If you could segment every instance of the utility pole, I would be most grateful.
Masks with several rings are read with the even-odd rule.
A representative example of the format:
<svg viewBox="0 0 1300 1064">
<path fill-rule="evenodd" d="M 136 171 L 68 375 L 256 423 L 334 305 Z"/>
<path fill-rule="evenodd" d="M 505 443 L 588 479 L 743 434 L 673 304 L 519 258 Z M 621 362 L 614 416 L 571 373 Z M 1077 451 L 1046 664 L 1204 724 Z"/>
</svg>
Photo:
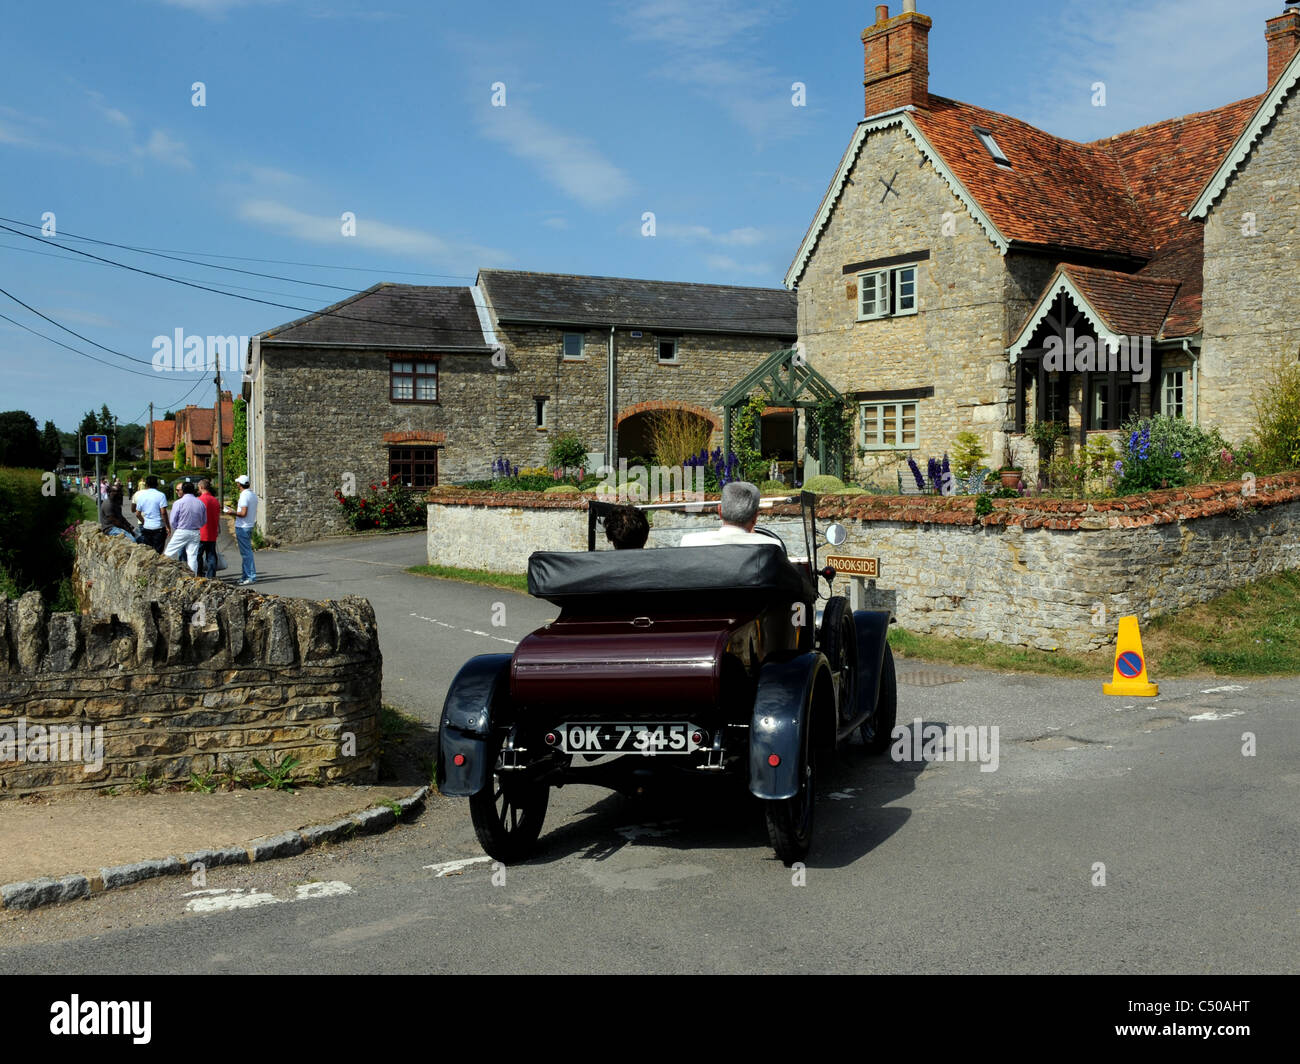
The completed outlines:
<svg viewBox="0 0 1300 1064">
<path fill-rule="evenodd" d="M 149 422 L 146 434 L 146 447 L 148 464 L 147 469 L 148 474 L 152 475 L 152 452 L 154 448 L 154 431 L 153 427 L 154 421 L 153 415 L 154 411 L 154 405 L 151 401 L 149 405 Z"/>
<path fill-rule="evenodd" d="M 114 476 L 116 476 L 116 447 L 117 425 L 117 419 L 115 415 L 111 415 L 112 429 L 112 455 L 111 466 Z"/>
<path fill-rule="evenodd" d="M 221 372 L 220 361 L 218 357 L 215 378 L 217 398 L 216 404 L 215 433 L 215 445 L 217 457 L 218 500 L 220 506 L 224 509 L 224 465 L 222 445 L 223 435 Z"/>
</svg>

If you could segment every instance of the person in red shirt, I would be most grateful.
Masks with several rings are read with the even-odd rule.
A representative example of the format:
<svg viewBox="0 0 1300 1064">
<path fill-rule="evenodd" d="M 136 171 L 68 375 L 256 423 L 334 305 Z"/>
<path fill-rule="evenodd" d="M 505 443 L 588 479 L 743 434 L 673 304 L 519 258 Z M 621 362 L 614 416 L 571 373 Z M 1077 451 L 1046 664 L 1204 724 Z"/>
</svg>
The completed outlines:
<svg viewBox="0 0 1300 1064">
<path fill-rule="evenodd" d="M 200 539 L 198 561 L 198 575 L 214 580 L 217 575 L 217 541 L 219 533 L 220 503 L 213 493 L 210 480 L 206 479 L 199 480 L 200 498 L 206 508 L 207 519 L 200 532 Z"/>
</svg>

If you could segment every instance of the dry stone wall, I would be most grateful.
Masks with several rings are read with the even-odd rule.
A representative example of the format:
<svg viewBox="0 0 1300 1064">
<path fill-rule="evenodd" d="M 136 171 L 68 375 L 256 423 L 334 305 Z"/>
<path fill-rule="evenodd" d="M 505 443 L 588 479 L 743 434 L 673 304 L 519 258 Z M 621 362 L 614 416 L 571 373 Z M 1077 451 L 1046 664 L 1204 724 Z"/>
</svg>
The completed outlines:
<svg viewBox="0 0 1300 1064">
<path fill-rule="evenodd" d="M 84 613 L 49 614 L 34 592 L 17 601 L 0 599 L 0 798 L 38 791 L 93 789 L 125 784 L 142 775 L 173 782 L 187 781 L 191 772 L 251 772 L 253 757 L 268 766 L 292 755 L 300 761 L 295 778 L 372 783 L 377 777 L 381 663 L 373 609 L 363 598 L 318 602 L 274 597 L 195 577 L 180 563 L 85 524 L 78 532 L 75 584 Z M 71 738 L 74 727 L 85 741 L 77 758 L 50 758 L 50 734 Z M 102 757 L 80 756 L 93 752 L 95 733 L 102 739 Z"/>
<path fill-rule="evenodd" d="M 996 501 L 994 514 L 977 518 L 972 497 L 831 496 L 820 501 L 819 519 L 844 523 L 849 539 L 834 553 L 879 558 L 881 577 L 866 589 L 868 601 L 890 606 L 903 627 L 916 632 L 967 637 L 1041 649 L 1092 650 L 1114 644 L 1118 616 L 1135 613 L 1143 621 L 1211 598 L 1268 575 L 1300 567 L 1300 472 L 1257 479 L 1255 495 L 1243 496 L 1240 481 L 1095 502 L 1028 498 Z M 532 550 L 585 550 L 586 501 L 543 502 L 539 496 L 441 493 L 430 497 L 428 561 L 522 573 Z M 653 513 L 651 546 L 675 546 L 684 531 L 717 525 L 715 514 L 660 511 Z M 765 511 L 761 522 L 783 535 L 792 551 L 803 548 L 794 506 Z"/>
</svg>

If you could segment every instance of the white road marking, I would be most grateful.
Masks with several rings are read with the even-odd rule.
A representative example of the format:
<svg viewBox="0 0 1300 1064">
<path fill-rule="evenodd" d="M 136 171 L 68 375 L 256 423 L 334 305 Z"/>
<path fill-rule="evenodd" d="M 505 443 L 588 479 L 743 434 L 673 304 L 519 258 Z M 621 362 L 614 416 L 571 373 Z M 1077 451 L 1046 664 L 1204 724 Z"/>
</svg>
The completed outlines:
<svg viewBox="0 0 1300 1064">
<path fill-rule="evenodd" d="M 297 901 L 307 900 L 325 897 L 340 896 L 353 893 L 353 887 L 341 881 L 324 881 L 302 884 L 298 884 L 295 888 Z"/>
<path fill-rule="evenodd" d="M 833 800 L 849 800 L 855 798 L 859 789 L 860 788 L 852 787 L 844 790 L 831 792 L 825 795 L 826 798 Z"/>
<path fill-rule="evenodd" d="M 269 904 L 279 903 L 283 900 L 271 894 L 250 888 L 233 888 L 229 890 L 191 892 L 203 894 L 207 896 L 194 898 L 186 904 L 186 912 L 207 913 L 251 908 Z"/>
<path fill-rule="evenodd" d="M 1204 690 L 1200 693 L 1208 694 L 1217 693 L 1235 692 L 1245 690 L 1245 687 L 1240 685 L 1227 685 Z"/>
<path fill-rule="evenodd" d="M 1226 719 L 1240 715 L 1244 715 L 1244 711 L 1236 710 L 1221 713 L 1211 710 L 1203 713 L 1191 716 L 1188 720 L 1195 721 L 1210 721 Z"/>
<path fill-rule="evenodd" d="M 462 874 L 466 868 L 477 863 L 487 862 L 492 859 L 487 855 L 478 857 L 460 859 L 423 866 L 427 870 L 434 871 L 436 878 Z"/>
<path fill-rule="evenodd" d="M 499 641 L 512 646 L 517 646 L 519 641 L 493 635 L 484 631 L 465 628 L 433 618 L 426 617 L 413 612 L 409 616 L 442 627 Z"/>
<path fill-rule="evenodd" d="M 295 899 L 279 898 L 268 892 L 252 888 L 206 889 L 187 892 L 183 895 L 191 899 L 186 905 L 186 911 L 198 913 L 208 913 L 252 908 L 264 905 L 344 895 L 354 893 L 353 888 L 341 881 L 312 882 L 295 886 Z"/>
</svg>

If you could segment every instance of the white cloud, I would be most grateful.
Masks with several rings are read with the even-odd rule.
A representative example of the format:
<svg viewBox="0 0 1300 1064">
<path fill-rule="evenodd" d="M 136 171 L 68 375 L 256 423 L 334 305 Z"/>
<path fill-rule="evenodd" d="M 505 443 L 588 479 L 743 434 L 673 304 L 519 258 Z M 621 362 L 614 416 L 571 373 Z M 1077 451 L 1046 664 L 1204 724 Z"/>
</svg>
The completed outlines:
<svg viewBox="0 0 1300 1064">
<path fill-rule="evenodd" d="M 119 109 L 108 105 L 100 93 L 88 90 L 87 94 L 96 110 L 110 123 L 130 132 L 132 125 L 130 118 Z"/>
<path fill-rule="evenodd" d="M 1087 141 L 1184 114 L 1211 109 L 1264 91 L 1267 73 L 1264 22 L 1278 12 L 1277 0 L 1238 0 L 1226 10 L 1220 0 L 1151 0 L 1139 6 L 1126 0 L 1065 0 L 1040 17 L 1039 39 L 1051 44 L 1035 58 L 1041 70 L 1027 73 L 1021 64 L 1028 92 L 1016 87 L 1023 102 L 1013 109 L 1009 100 L 1001 107 L 1056 135 Z M 1093 106 L 1094 86 L 1104 82 L 1106 106 Z"/>
<path fill-rule="evenodd" d="M 272 200 L 256 199 L 243 202 L 238 209 L 239 218 L 263 228 L 305 241 L 336 246 L 350 244 L 430 261 L 474 265 L 478 260 L 509 261 L 507 255 L 494 249 L 457 244 L 417 229 L 393 225 L 373 219 L 361 211 L 357 211 L 355 236 L 343 237 L 341 215 L 314 215 Z"/>
<path fill-rule="evenodd" d="M 755 137 L 776 138 L 795 132 L 795 120 L 807 110 L 792 106 L 792 82 L 797 79 L 779 75 L 774 69 L 747 57 L 759 53 L 757 34 L 790 15 L 790 5 L 763 2 L 742 6 L 734 0 L 645 0 L 620 16 L 632 37 L 665 45 L 660 73 L 714 101 Z"/>
<path fill-rule="evenodd" d="M 542 224 L 549 228 L 557 230 L 565 230 L 569 228 L 569 223 L 563 216 L 552 216 L 543 219 Z"/>
<path fill-rule="evenodd" d="M 697 242 L 729 247 L 751 247 L 762 243 L 766 238 L 762 231 L 752 227 L 741 227 L 718 233 L 713 232 L 710 228 L 700 225 L 682 225 L 670 222 L 657 224 L 657 234 L 662 237 L 690 242 Z"/>
<path fill-rule="evenodd" d="M 706 266 L 710 269 L 718 272 L 756 276 L 767 276 L 773 278 L 774 285 L 777 272 L 768 263 L 752 262 L 741 262 L 729 256 L 718 254 L 707 254 L 704 259 Z"/>
<path fill-rule="evenodd" d="M 154 128 L 146 145 L 134 147 L 133 151 L 137 155 L 177 169 L 193 169 L 193 164 L 189 158 L 184 144 L 171 138 L 161 130 Z"/>
<path fill-rule="evenodd" d="M 632 182 L 623 170 L 610 161 L 586 139 L 569 133 L 533 116 L 523 105 L 511 101 L 506 107 L 484 107 L 479 129 L 485 136 L 502 144 L 512 153 L 534 165 L 545 178 L 576 201 L 591 207 L 608 206 L 626 196 L 632 190 Z"/>
<path fill-rule="evenodd" d="M 282 0 L 160 0 L 164 5 L 183 9 L 210 16 L 221 16 L 234 8 L 278 3 Z"/>
</svg>

